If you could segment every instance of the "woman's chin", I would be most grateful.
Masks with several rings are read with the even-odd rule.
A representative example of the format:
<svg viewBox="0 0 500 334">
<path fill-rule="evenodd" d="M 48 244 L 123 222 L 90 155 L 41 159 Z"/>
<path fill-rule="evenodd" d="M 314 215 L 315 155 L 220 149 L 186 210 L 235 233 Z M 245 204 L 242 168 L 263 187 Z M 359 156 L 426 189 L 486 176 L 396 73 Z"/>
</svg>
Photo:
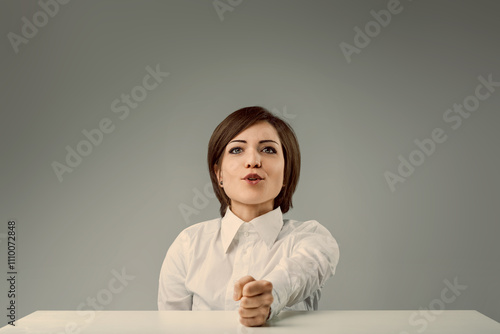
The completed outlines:
<svg viewBox="0 0 500 334">
<path fill-rule="evenodd" d="M 262 201 L 262 197 L 260 196 L 257 196 L 253 197 L 248 197 L 240 199 L 235 200 L 243 205 L 258 205 L 266 203 L 268 201 Z"/>
</svg>

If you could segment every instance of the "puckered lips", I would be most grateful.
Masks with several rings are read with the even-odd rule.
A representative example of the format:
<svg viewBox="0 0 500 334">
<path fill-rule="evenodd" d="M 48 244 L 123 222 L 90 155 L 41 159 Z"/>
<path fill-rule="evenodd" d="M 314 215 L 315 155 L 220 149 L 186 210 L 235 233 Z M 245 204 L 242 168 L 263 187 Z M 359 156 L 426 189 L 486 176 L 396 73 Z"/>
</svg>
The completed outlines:
<svg viewBox="0 0 500 334">
<path fill-rule="evenodd" d="M 245 181 L 249 184 L 253 185 L 258 184 L 261 180 L 265 180 L 259 174 L 255 173 L 251 173 L 247 175 L 242 179 Z"/>
</svg>

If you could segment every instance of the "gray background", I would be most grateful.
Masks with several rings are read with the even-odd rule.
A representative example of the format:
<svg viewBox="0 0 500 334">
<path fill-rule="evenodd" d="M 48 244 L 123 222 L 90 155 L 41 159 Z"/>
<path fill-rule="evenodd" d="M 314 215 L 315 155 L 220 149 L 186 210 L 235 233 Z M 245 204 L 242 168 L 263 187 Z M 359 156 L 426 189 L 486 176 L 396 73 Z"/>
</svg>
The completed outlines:
<svg viewBox="0 0 500 334">
<path fill-rule="evenodd" d="M 336 273 L 324 289 L 320 309 L 414 309 L 435 307 L 447 280 L 468 286 L 446 309 L 474 309 L 500 321 L 499 202 L 500 87 L 455 131 L 442 119 L 445 111 L 474 93 L 480 75 L 500 82 L 498 1 L 401 1 L 402 11 L 348 63 L 339 46 L 340 42 L 354 43 L 355 28 L 374 20 L 370 12 L 387 9 L 387 1 L 234 1 L 232 9 L 219 18 L 212 1 L 75 1 L 59 6 L 59 12 L 15 53 L 7 33 L 21 34 L 22 16 L 32 20 L 41 7 L 36 1 L 1 1 L 1 110 L 0 133 L 1 167 L 1 265 L 6 276 L 6 229 L 9 218 L 17 220 L 18 318 L 37 310 L 72 310 L 89 298 L 103 297 L 115 269 L 136 277 L 101 307 L 108 310 L 156 310 L 159 270 L 168 247 L 181 230 L 194 223 L 218 217 L 218 201 L 203 190 L 209 179 L 206 161 L 207 144 L 212 131 L 232 110 L 251 105 L 263 105 L 288 121 L 296 131 L 303 156 L 301 177 L 292 209 L 285 217 L 299 220 L 316 219 L 330 230 L 340 245 L 341 257 Z M 399 154 L 406 158 L 417 148 L 413 140 L 429 138 L 434 128 L 442 128 L 448 138 L 392 193 L 384 176 L 385 171 L 397 172 Z M 74 149 L 85 138 L 81 131 L 95 129 L 103 118 L 109 118 L 115 127 L 60 183 L 51 166 L 54 161 L 64 163 L 67 144 Z M 171 74 L 122 120 L 110 109 L 113 101 L 142 83 L 146 66 L 156 67 Z M 0 299 L 6 307 L 6 280 L 1 279 Z M 184 206 L 198 211 L 186 218 L 180 213 Z"/>
</svg>

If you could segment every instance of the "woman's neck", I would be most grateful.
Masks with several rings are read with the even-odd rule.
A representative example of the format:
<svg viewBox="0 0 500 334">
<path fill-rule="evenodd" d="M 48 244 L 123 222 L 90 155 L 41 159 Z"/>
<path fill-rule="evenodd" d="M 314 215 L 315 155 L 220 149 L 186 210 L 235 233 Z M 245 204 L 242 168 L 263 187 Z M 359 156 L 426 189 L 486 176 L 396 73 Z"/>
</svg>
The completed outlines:
<svg viewBox="0 0 500 334">
<path fill-rule="evenodd" d="M 256 204 L 246 204 L 233 201 L 231 202 L 230 209 L 234 214 L 245 222 L 249 222 L 255 218 L 262 215 L 267 213 L 273 210 L 273 199 L 269 202 Z"/>
</svg>

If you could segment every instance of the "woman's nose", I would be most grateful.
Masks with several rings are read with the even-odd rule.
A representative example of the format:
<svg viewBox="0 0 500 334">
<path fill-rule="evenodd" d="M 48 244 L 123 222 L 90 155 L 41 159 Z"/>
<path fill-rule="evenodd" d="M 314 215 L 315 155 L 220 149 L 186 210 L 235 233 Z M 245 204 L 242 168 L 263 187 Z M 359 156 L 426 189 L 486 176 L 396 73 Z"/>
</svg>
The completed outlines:
<svg viewBox="0 0 500 334">
<path fill-rule="evenodd" d="M 261 165 L 261 163 L 260 158 L 258 153 L 254 151 L 252 151 L 252 152 L 248 154 L 247 160 L 245 165 L 247 166 L 245 167 L 260 167 Z"/>
</svg>

